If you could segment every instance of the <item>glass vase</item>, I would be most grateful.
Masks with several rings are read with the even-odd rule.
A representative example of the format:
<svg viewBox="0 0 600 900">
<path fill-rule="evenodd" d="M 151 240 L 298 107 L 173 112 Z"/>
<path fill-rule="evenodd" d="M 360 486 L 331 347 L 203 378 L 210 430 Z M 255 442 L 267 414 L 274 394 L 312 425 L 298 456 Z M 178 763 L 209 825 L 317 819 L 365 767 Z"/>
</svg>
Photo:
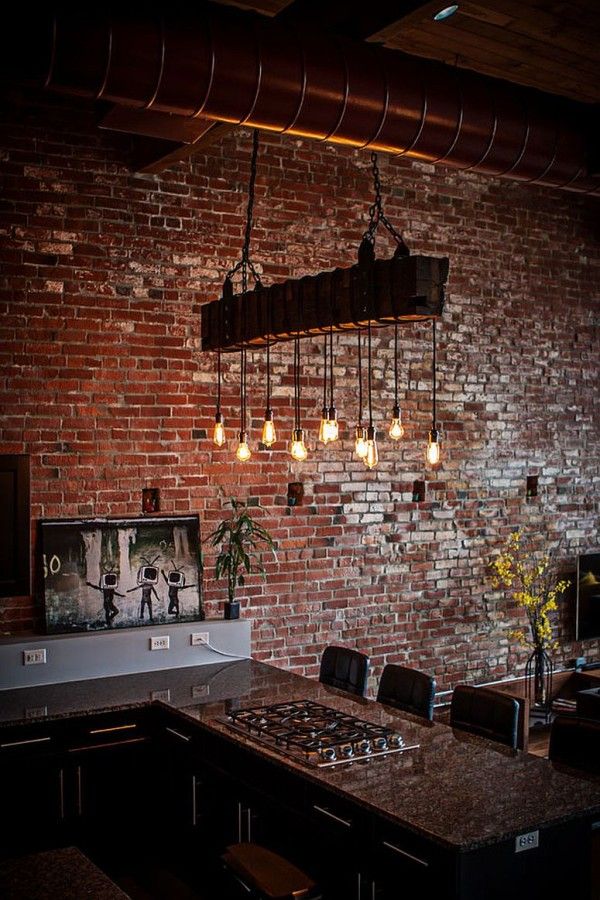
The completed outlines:
<svg viewBox="0 0 600 900">
<path fill-rule="evenodd" d="M 527 695 L 532 703 L 532 709 L 547 713 L 550 709 L 552 698 L 553 662 L 544 647 L 535 647 L 527 662 L 525 671 Z"/>
</svg>

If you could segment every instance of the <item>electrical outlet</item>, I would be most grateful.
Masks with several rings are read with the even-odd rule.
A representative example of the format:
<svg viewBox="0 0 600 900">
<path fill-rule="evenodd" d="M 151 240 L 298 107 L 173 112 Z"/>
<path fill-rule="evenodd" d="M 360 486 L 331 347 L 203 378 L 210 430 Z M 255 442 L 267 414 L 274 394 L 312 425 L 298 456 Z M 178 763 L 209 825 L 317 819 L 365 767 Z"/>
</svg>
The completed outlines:
<svg viewBox="0 0 600 900">
<path fill-rule="evenodd" d="M 208 632 L 201 632 L 197 633 L 191 633 L 191 645 L 196 646 L 205 645 L 209 643 L 210 636 Z"/>
<path fill-rule="evenodd" d="M 207 684 L 192 686 L 191 693 L 193 699 L 198 699 L 206 697 L 210 694 L 210 686 Z"/>
<path fill-rule="evenodd" d="M 162 690 L 155 690 L 150 692 L 150 699 L 153 701 L 170 702 L 170 689 L 164 689 Z"/>
<path fill-rule="evenodd" d="M 515 839 L 515 853 L 516 853 L 536 848 L 539 846 L 539 829 L 531 832 L 519 835 Z"/>
<path fill-rule="evenodd" d="M 156 636 L 150 638 L 150 650 L 168 650 L 170 645 L 170 641 L 169 636 Z"/>
<path fill-rule="evenodd" d="M 38 648 L 40 649 L 23 650 L 23 665 L 27 666 L 31 665 L 44 664 L 47 662 L 46 655 L 46 648 Z"/>
<path fill-rule="evenodd" d="M 39 707 L 33 707 L 25 708 L 24 715 L 26 719 L 34 719 L 46 717 L 48 713 L 47 711 L 47 707 L 48 706 L 44 705 Z"/>
</svg>

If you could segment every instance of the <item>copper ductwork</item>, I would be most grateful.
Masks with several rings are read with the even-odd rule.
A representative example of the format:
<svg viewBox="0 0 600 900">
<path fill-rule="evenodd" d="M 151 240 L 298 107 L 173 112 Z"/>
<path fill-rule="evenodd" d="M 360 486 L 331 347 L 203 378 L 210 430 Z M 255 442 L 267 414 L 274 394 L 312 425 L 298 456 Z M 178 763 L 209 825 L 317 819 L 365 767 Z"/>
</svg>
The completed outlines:
<svg viewBox="0 0 600 900">
<path fill-rule="evenodd" d="M 24 74 L 52 89 L 132 107 L 255 127 L 286 134 L 384 152 L 509 179 L 598 194 L 600 182 L 588 174 L 587 157 L 588 113 L 584 105 L 365 43 L 318 32 L 291 28 L 277 21 L 224 6 L 206 4 L 186 19 L 153 17 L 151 10 L 139 16 L 81 13 L 58 14 L 43 25 L 43 14 L 36 13 L 35 23 L 28 22 L 19 41 L 15 39 Z"/>
</svg>

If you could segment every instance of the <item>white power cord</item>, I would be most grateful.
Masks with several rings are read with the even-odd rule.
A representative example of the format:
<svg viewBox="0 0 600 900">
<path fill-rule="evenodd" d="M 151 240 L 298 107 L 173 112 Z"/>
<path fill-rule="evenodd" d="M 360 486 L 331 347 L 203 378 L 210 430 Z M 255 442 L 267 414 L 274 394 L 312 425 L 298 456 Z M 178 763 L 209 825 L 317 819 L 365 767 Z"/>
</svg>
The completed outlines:
<svg viewBox="0 0 600 900">
<path fill-rule="evenodd" d="M 222 656 L 241 660 L 248 659 L 252 659 L 252 656 L 234 654 L 223 651 L 215 647 L 208 641 L 204 641 L 201 646 L 206 647 L 212 651 Z"/>
</svg>

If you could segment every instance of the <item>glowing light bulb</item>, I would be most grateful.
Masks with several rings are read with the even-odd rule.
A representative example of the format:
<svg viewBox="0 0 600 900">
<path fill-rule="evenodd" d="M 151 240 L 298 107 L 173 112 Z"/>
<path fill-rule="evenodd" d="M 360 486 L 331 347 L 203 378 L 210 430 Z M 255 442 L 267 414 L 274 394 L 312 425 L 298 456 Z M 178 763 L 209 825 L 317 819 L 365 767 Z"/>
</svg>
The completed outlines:
<svg viewBox="0 0 600 900">
<path fill-rule="evenodd" d="M 364 461 L 365 465 L 370 469 L 373 469 L 378 463 L 378 451 L 376 439 L 376 432 L 374 426 L 370 425 L 367 430 L 367 452 Z"/>
<path fill-rule="evenodd" d="M 331 442 L 337 440 L 339 436 L 339 427 L 337 417 L 337 409 L 333 405 L 328 408 L 328 427 L 327 425 L 328 441 Z"/>
<path fill-rule="evenodd" d="M 293 458 L 298 461 L 305 461 L 308 455 L 308 452 L 304 442 L 304 433 L 303 429 L 293 429 L 290 447 L 290 453 Z"/>
<path fill-rule="evenodd" d="M 326 444 L 330 441 L 329 432 L 329 426 L 328 409 L 325 405 L 322 409 L 322 414 L 320 423 L 318 439 L 323 443 Z"/>
<path fill-rule="evenodd" d="M 239 434 L 239 442 L 236 451 L 236 456 L 239 461 L 244 462 L 250 459 L 251 455 L 252 455 L 247 442 L 247 432 L 241 431 Z"/>
<path fill-rule="evenodd" d="M 276 433 L 273 418 L 273 409 L 267 408 L 265 412 L 261 440 L 265 446 L 270 447 L 276 440 Z"/>
<path fill-rule="evenodd" d="M 439 432 L 434 428 L 429 432 L 428 439 L 428 444 L 426 452 L 426 458 L 428 463 L 433 466 L 438 465 L 440 461 L 440 453 Z"/>
<path fill-rule="evenodd" d="M 221 447 L 225 444 L 226 439 L 223 416 L 220 412 L 217 412 L 215 416 L 215 423 L 213 433 L 213 441 L 216 446 Z"/>
<path fill-rule="evenodd" d="M 401 439 L 404 434 L 404 428 L 402 424 L 400 408 L 397 404 L 393 408 L 392 417 L 389 429 L 389 436 L 391 439 L 396 441 Z"/>
<path fill-rule="evenodd" d="M 363 426 L 357 425 L 355 431 L 355 452 L 358 458 L 364 460 L 368 451 L 366 430 Z"/>
</svg>

